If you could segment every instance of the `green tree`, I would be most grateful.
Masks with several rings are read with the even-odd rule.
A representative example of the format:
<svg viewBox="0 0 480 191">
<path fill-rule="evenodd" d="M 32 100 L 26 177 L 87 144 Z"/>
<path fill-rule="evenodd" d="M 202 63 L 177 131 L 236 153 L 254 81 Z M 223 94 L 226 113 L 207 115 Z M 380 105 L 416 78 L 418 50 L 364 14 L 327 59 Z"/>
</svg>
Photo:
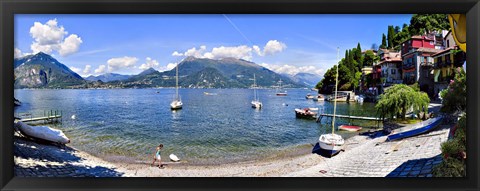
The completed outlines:
<svg viewBox="0 0 480 191">
<path fill-rule="evenodd" d="M 380 60 L 379 56 L 375 55 L 375 53 L 371 50 L 367 50 L 365 53 L 363 60 L 364 67 L 365 66 L 374 66 L 372 65 Z"/>
<path fill-rule="evenodd" d="M 387 47 L 386 38 L 385 34 L 382 34 L 382 44 L 380 46 L 381 49 L 385 49 Z"/>
<path fill-rule="evenodd" d="M 425 93 L 420 91 L 416 91 L 412 88 L 404 84 L 396 84 L 390 88 L 385 91 L 385 93 L 380 95 L 380 99 L 376 105 L 376 109 L 380 112 L 382 119 L 387 117 L 391 118 L 396 117 L 400 118 L 405 119 L 407 111 L 412 108 L 414 113 L 424 112 L 427 113 L 428 111 L 428 105 L 430 101 L 429 96 Z"/>
<path fill-rule="evenodd" d="M 394 39 L 395 31 L 393 25 L 389 25 L 388 27 L 388 31 L 387 36 L 388 34 L 388 41 L 387 39 L 388 45 L 387 47 L 390 49 L 392 49 L 394 46 Z"/>
<path fill-rule="evenodd" d="M 441 30 L 450 30 L 450 25 L 448 19 L 447 14 L 414 14 L 411 19 L 410 22 L 410 35 L 421 35 L 423 34 Z"/>
</svg>

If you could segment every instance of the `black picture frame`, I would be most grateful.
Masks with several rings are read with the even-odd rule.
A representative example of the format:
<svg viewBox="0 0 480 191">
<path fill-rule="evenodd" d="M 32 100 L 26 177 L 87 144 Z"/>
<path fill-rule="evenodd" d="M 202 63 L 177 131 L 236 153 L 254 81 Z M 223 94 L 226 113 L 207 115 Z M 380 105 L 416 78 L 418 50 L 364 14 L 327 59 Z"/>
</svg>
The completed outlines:
<svg viewBox="0 0 480 191">
<path fill-rule="evenodd" d="M 246 0 L 242 1 L 226 0 L 0 0 L 1 27 L 0 53 L 1 63 L 0 68 L 1 74 L 0 101 L 0 170 L 0 189 L 5 190 L 157 190 L 244 190 L 248 189 L 255 190 L 478 190 L 480 180 L 478 163 L 479 159 L 479 110 L 480 77 L 478 69 L 480 49 L 480 4 L 478 0 L 340 0 L 333 1 L 325 0 Z M 13 103 L 13 75 L 14 35 L 13 31 L 15 14 L 49 14 L 140 14 L 167 13 L 184 14 L 188 13 L 199 14 L 227 13 L 232 14 L 341 14 L 378 14 L 427 13 L 465 13 L 467 17 L 467 49 L 471 52 L 467 57 L 467 90 L 468 112 L 467 148 L 469 155 L 467 161 L 467 177 L 463 178 L 251 178 L 247 177 L 243 178 L 21 178 L 13 176 Z"/>
</svg>

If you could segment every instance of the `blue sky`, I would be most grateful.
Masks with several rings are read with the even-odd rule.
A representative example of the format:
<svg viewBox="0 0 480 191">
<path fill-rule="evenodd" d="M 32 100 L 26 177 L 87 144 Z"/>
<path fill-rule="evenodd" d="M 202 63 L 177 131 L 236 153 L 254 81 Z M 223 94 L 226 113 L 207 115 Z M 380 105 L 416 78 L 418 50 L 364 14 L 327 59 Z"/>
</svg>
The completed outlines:
<svg viewBox="0 0 480 191">
<path fill-rule="evenodd" d="M 83 76 L 98 75 L 108 72 L 124 74 L 136 74 L 150 67 L 160 71 L 171 69 L 186 56 L 194 56 L 204 58 L 221 59 L 225 57 L 234 57 L 249 60 L 278 72 L 293 74 L 300 72 L 316 73 L 321 75 L 336 62 L 336 47 L 340 47 L 340 58 L 344 55 L 345 49 L 352 49 L 359 42 L 364 50 L 370 48 L 373 43 L 381 44 L 381 35 L 387 32 L 387 25 L 401 26 L 410 21 L 411 15 L 270 15 L 229 15 L 214 14 L 210 15 L 15 15 L 15 47 L 16 57 L 41 51 L 51 54 L 62 63 Z"/>
</svg>

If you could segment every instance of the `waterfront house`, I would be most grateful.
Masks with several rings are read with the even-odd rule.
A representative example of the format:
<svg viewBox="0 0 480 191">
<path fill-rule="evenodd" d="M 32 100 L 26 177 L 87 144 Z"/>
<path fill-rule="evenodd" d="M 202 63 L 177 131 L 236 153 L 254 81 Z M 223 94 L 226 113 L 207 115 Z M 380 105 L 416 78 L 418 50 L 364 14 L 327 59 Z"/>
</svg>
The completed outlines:
<svg viewBox="0 0 480 191">
<path fill-rule="evenodd" d="M 371 81 L 373 68 L 371 67 L 363 67 L 361 71 L 362 72 L 362 76 L 360 81 L 360 85 L 359 85 L 361 92 L 363 92 L 368 89 L 367 82 L 369 82 Z"/>
<path fill-rule="evenodd" d="M 429 94 L 429 96 L 433 96 L 434 92 L 433 70 L 434 62 L 432 55 L 441 51 L 442 47 L 438 46 L 439 49 L 435 49 L 436 41 L 434 36 L 422 35 L 424 36 L 413 36 L 408 40 L 402 43 L 402 49 L 401 47 L 402 57 L 402 75 L 403 83 L 410 85 L 416 83 L 418 83 L 420 87 L 420 90 L 425 92 Z"/>
<path fill-rule="evenodd" d="M 442 90 L 448 87 L 449 82 L 454 78 L 454 70 L 459 67 L 462 67 L 466 59 L 466 55 L 465 52 L 461 51 L 454 41 L 453 37 L 451 32 L 448 32 L 444 38 L 444 45 L 446 49 L 432 55 L 434 59 L 434 65 L 433 69 L 434 77 L 434 90 L 435 96 Z"/>
<path fill-rule="evenodd" d="M 381 79 L 382 84 L 384 84 L 384 86 L 389 86 L 395 84 L 400 84 L 403 82 L 402 77 L 402 69 L 401 71 L 402 62 L 401 53 L 399 52 L 385 49 L 381 49 L 377 52 L 380 57 L 380 62 L 376 65 L 376 69 L 373 70 L 380 74 L 379 75 L 375 77 L 378 77 Z"/>
</svg>

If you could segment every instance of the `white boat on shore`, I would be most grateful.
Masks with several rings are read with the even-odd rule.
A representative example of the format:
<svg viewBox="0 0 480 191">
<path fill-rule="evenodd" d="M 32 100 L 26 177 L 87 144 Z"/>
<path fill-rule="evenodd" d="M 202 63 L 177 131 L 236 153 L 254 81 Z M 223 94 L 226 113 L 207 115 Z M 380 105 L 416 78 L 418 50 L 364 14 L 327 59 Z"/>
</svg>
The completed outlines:
<svg viewBox="0 0 480 191">
<path fill-rule="evenodd" d="M 20 121 L 15 121 L 14 123 L 14 127 L 24 135 L 30 137 L 47 141 L 56 143 L 65 144 L 70 143 L 70 139 L 66 137 L 66 136 L 63 132 L 63 131 L 45 126 L 31 126 L 24 123 Z"/>
<path fill-rule="evenodd" d="M 339 135 L 335 134 L 335 125 L 336 105 L 337 99 L 333 99 L 334 103 L 334 110 L 332 121 L 332 129 L 331 133 L 325 134 L 323 134 L 320 136 L 318 141 L 320 149 L 328 156 L 331 157 L 343 150 L 344 144 L 344 140 L 341 135 Z M 337 71 L 335 88 L 335 92 L 334 96 L 337 97 L 338 79 L 338 65 L 337 67 Z M 339 49 L 337 47 L 337 61 L 339 52 L 338 54 Z"/>
</svg>

